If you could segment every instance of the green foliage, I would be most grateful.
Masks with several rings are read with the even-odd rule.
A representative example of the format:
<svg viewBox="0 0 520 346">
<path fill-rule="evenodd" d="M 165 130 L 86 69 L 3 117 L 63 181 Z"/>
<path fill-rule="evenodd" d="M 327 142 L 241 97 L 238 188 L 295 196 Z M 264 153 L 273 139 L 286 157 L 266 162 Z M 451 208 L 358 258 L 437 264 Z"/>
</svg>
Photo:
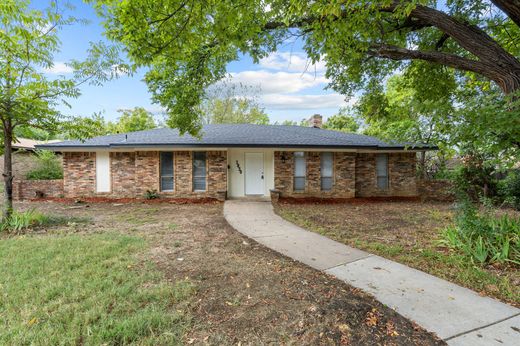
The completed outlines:
<svg viewBox="0 0 520 346">
<path fill-rule="evenodd" d="M 72 223 L 85 223 L 91 220 L 87 218 L 51 215 L 46 215 L 33 209 L 24 212 L 14 211 L 7 220 L 3 220 L 0 224 L 0 231 L 4 231 L 17 233 L 29 229 L 42 226 L 62 225 Z"/>
<path fill-rule="evenodd" d="M 47 223 L 48 217 L 41 213 L 34 210 L 31 210 L 23 212 L 14 211 L 8 220 L 3 220 L 0 226 L 0 231 L 18 232 L 23 230 L 29 228 L 40 226 Z"/>
<path fill-rule="evenodd" d="M 107 125 L 107 133 L 123 133 L 139 131 L 153 129 L 157 127 L 157 126 L 153 117 L 152 114 L 145 109 L 141 107 L 135 107 L 134 109 L 130 109 L 118 110 L 121 115 L 118 119 L 116 123 L 109 122 Z"/>
<path fill-rule="evenodd" d="M 252 101 L 247 99 L 242 99 L 229 98 L 225 99 L 216 99 L 209 102 L 206 115 L 207 121 L 208 123 L 219 124 L 236 124 L 245 123 L 265 125 L 269 123 L 269 118 L 265 111 Z"/>
<path fill-rule="evenodd" d="M 162 345 L 181 344 L 190 321 L 183 311 L 194 290 L 192 282 L 181 280 L 171 285 L 151 264 L 138 259 L 138 253 L 145 250 L 145 244 L 142 239 L 116 234 L 104 234 L 40 237 L 36 236 L 5 239 L 0 243 L 0 265 L 2 272 L 0 279 L 3 295 L 0 309 L 2 316 L 0 323 L 0 344 L 37 345 L 78 344 L 97 345 L 105 344 L 116 345 Z"/>
<path fill-rule="evenodd" d="M 61 122 L 68 122 L 71 127 L 77 118 L 66 117 L 57 109 L 65 98 L 80 96 L 79 86 L 86 83 L 96 86 L 119 75 L 126 69 L 119 57 L 119 50 L 102 43 L 92 44 L 88 51 L 88 57 L 82 62 L 74 60 L 66 63 L 73 71 L 70 77 L 63 75 L 49 76 L 45 70 L 52 68 L 56 57 L 60 50 L 59 30 L 68 25 L 82 23 L 77 18 L 64 16 L 55 2 L 51 2 L 49 8 L 42 10 L 35 10 L 29 6 L 29 1 L 5 0 L 0 3 L 0 41 L 2 45 L 0 52 L 0 84 L 4 87 L 0 88 L 0 114 L 5 120 L 9 119 L 13 127 L 22 126 L 29 128 L 42 128 L 49 131 L 56 130 Z"/>
<path fill-rule="evenodd" d="M 486 157 L 486 161 L 500 168 L 510 168 L 520 160 L 520 92 L 506 96 L 502 95 L 497 89 L 487 90 L 472 88 L 458 89 L 455 95 L 455 103 L 460 104 L 450 116 L 446 118 L 445 125 L 450 136 L 450 143 L 458 146 L 463 154 L 467 153 L 472 156 Z"/>
<path fill-rule="evenodd" d="M 375 84 L 369 93 L 365 94 L 355 106 L 355 110 L 366 125 L 364 132 L 369 135 L 391 141 L 392 140 L 404 142 L 446 144 L 447 139 L 442 123 L 446 115 L 453 110 L 450 99 L 450 94 L 436 95 L 437 99 L 434 101 L 422 96 L 416 87 L 416 79 L 409 75 L 393 75 L 388 81 L 385 87 Z M 452 79 L 452 76 L 446 75 L 445 79 Z M 442 149 L 446 148 L 445 144 Z"/>
<path fill-rule="evenodd" d="M 16 127 L 14 132 L 16 137 L 26 138 L 30 139 L 39 140 L 47 140 L 51 139 L 55 137 L 55 134 L 48 131 L 42 129 L 25 126 L 18 126 L 20 127 Z"/>
<path fill-rule="evenodd" d="M 470 199 L 474 201 L 478 201 L 483 197 L 491 197 L 496 196 L 498 180 L 495 177 L 496 167 L 491 164 L 485 157 L 481 157 L 476 155 L 472 156 L 467 155 L 464 159 L 465 161 L 463 165 L 456 167 L 451 176 L 455 186 L 458 199 L 463 200 Z"/>
<path fill-rule="evenodd" d="M 108 37 L 121 42 L 126 48 L 132 61 L 138 66 L 150 67 L 145 79 L 153 95 L 153 100 L 165 107 L 169 115 L 168 124 L 194 134 L 200 127 L 202 114 L 199 107 L 205 96 L 205 90 L 226 76 L 228 64 L 243 55 L 250 55 L 255 62 L 273 52 L 296 36 L 301 40 L 311 63 L 324 60 L 327 66 L 326 74 L 333 89 L 345 95 L 351 95 L 356 91 L 364 90 L 371 94 L 372 84 L 379 84 L 398 68 L 423 82 L 418 89 L 431 100 L 437 100 L 436 94 L 443 91 L 446 83 L 464 83 L 467 79 L 477 84 L 482 82 L 481 74 L 493 79 L 487 69 L 479 70 L 473 66 L 483 52 L 483 48 L 494 46 L 504 58 L 511 53 L 513 61 L 520 53 L 513 39 L 520 36 L 520 28 L 502 14 L 488 1 L 449 1 L 442 5 L 429 1 L 378 2 L 356 1 L 343 1 L 255 0 L 243 2 L 238 6 L 234 0 L 187 3 L 181 0 L 150 2 L 146 0 L 90 0 L 106 19 L 105 24 Z M 472 23 L 471 32 L 459 33 L 466 28 L 465 23 Z M 466 43 L 480 41 L 480 50 Z M 472 37 L 478 33 L 477 27 L 482 29 L 482 36 Z M 431 20 L 443 15 L 444 21 Z M 453 75 L 449 80 L 444 79 L 446 73 Z M 456 29 L 452 23 L 461 22 Z M 424 6 L 417 11 L 417 4 Z M 441 67 L 432 63 L 448 66 Z"/>
<path fill-rule="evenodd" d="M 509 262 L 520 265 L 520 219 L 505 215 L 498 217 L 489 211 L 479 214 L 474 206 L 471 202 L 465 201 L 460 203 L 459 208 L 454 226 L 448 227 L 443 231 L 441 243 L 460 251 L 466 256 L 480 264 Z"/>
<path fill-rule="evenodd" d="M 159 198 L 159 194 L 158 194 L 157 190 L 153 189 L 151 190 L 147 190 L 145 196 L 146 199 L 149 200 L 157 199 Z"/>
<path fill-rule="evenodd" d="M 354 133 L 358 131 L 360 126 L 358 122 L 355 117 L 349 114 L 349 109 L 345 108 L 341 108 L 338 114 L 336 114 L 328 118 L 326 122 L 323 124 L 323 128 L 331 130 L 335 130 L 340 131 Z"/>
<path fill-rule="evenodd" d="M 520 210 L 520 170 L 518 169 L 512 171 L 507 175 L 505 179 L 499 182 L 499 194 L 506 204 Z"/>
<path fill-rule="evenodd" d="M 60 49 L 61 43 L 57 32 L 65 26 L 83 22 L 75 18 L 64 15 L 58 1 L 49 1 L 49 7 L 41 10 L 35 8 L 31 2 L 26 0 L 2 0 L 0 4 L 0 122 L 2 136 L 1 141 L 4 147 L 4 155 L 11 158 L 12 154 L 8 145 L 16 136 L 16 127 L 23 127 L 27 129 L 40 128 L 52 133 L 65 126 L 73 134 L 81 134 L 79 117 L 66 116 L 59 108 L 63 105 L 68 106 L 67 99 L 79 97 L 81 84 L 97 85 L 130 71 L 119 57 L 119 48 L 102 42 L 91 44 L 84 61 L 71 60 L 65 64 L 74 71 L 68 76 L 63 74 L 51 76 L 48 72 L 53 66 Z M 12 167 L 4 166 L 5 190 L 4 217 L 8 217 L 13 210 L 12 195 Z"/>
<path fill-rule="evenodd" d="M 36 150 L 37 163 L 37 168 L 28 172 L 26 178 L 30 180 L 42 180 L 63 179 L 63 169 L 60 161 L 57 157 L 52 151 L 44 150 Z"/>
<path fill-rule="evenodd" d="M 202 122 L 208 124 L 239 124 L 244 123 L 265 125 L 269 123 L 269 118 L 262 107 L 258 103 L 256 98 L 259 90 L 251 87 L 226 83 L 223 82 L 216 86 L 206 93 L 205 99 L 199 107 Z"/>
</svg>

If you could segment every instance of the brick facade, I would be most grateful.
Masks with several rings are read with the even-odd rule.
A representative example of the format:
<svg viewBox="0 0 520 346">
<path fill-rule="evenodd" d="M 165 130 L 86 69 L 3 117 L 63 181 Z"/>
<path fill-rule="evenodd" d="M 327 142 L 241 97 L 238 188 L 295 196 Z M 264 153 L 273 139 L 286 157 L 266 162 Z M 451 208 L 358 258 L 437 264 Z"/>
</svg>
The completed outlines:
<svg viewBox="0 0 520 346">
<path fill-rule="evenodd" d="M 320 160 L 320 152 L 306 152 L 306 159 L 307 177 L 304 191 L 294 191 L 293 183 L 294 161 L 292 152 L 276 151 L 275 156 L 275 190 L 279 191 L 282 197 L 307 197 L 340 198 L 392 196 L 417 196 L 416 173 L 416 153 L 388 153 L 388 163 L 389 185 L 388 189 L 379 189 L 377 185 L 376 164 L 376 153 L 360 153 L 338 152 L 333 153 L 334 161 L 333 188 L 329 191 L 321 191 Z"/>
<path fill-rule="evenodd" d="M 306 152 L 306 163 L 307 175 L 305 191 L 294 191 L 293 183 L 294 161 L 294 152 L 286 152 L 276 151 L 274 155 L 275 185 L 275 190 L 280 191 L 281 195 L 285 197 L 299 197 L 350 198 L 355 197 L 355 169 L 356 153 L 338 152 L 333 153 L 334 163 L 333 186 L 330 191 L 322 191 L 321 186 L 321 156 L 320 152 Z"/>
<path fill-rule="evenodd" d="M 58 179 L 54 180 L 13 180 L 13 199 L 18 200 L 26 200 L 42 198 L 60 198 L 64 196 L 64 187 L 62 179 Z"/>
<path fill-rule="evenodd" d="M 96 189 L 95 166 L 95 153 L 91 152 L 65 152 L 63 155 L 63 169 L 64 195 L 66 198 L 85 197 L 92 196 Z"/>
<path fill-rule="evenodd" d="M 453 202 L 455 200 L 454 185 L 452 181 L 448 180 L 424 180 L 420 179 L 417 181 L 418 191 L 420 196 L 423 201 Z"/>
<path fill-rule="evenodd" d="M 357 155 L 356 162 L 356 197 L 400 196 L 417 196 L 416 173 L 416 154 L 412 152 L 410 153 L 392 153 L 388 154 L 388 164 L 389 186 L 387 189 L 379 189 L 377 186 L 376 163 L 376 153 L 361 153 Z"/>
<path fill-rule="evenodd" d="M 158 151 L 139 151 L 135 152 L 110 152 L 111 180 L 111 192 L 103 193 L 96 193 L 95 172 L 95 153 L 64 153 L 64 196 L 70 198 L 93 197 L 122 198 L 144 198 L 148 190 L 156 190 L 163 198 L 209 198 L 224 199 L 227 188 L 227 156 L 225 151 L 207 151 L 207 190 L 194 192 L 192 188 L 192 151 L 174 151 L 174 192 L 160 192 L 160 175 L 159 171 L 160 161 Z"/>
<path fill-rule="evenodd" d="M 209 198 L 224 199 L 227 189 L 227 151 L 206 151 L 207 187 L 206 191 L 193 191 L 192 172 L 193 151 L 174 151 L 174 192 L 160 192 L 160 155 L 158 151 L 138 151 L 134 152 L 110 152 L 110 161 L 111 191 L 106 193 L 96 193 L 96 156 L 94 152 L 64 153 L 63 157 L 64 177 L 61 190 L 49 186 L 49 197 L 58 197 L 58 190 L 60 197 L 71 198 L 94 197 L 119 198 L 144 198 L 148 190 L 156 190 L 163 198 Z M 306 152 L 307 177 L 304 192 L 295 192 L 293 187 L 294 153 L 289 151 L 274 151 L 274 186 L 281 197 L 304 197 L 333 198 L 414 196 L 418 196 L 418 185 L 415 174 L 416 154 L 412 152 L 388 153 L 388 163 L 389 185 L 388 189 L 377 188 L 376 163 L 376 153 L 333 152 L 333 185 L 330 191 L 321 191 L 321 152 Z M 29 195 L 36 194 L 32 188 L 19 187 L 19 191 L 28 191 Z"/>
</svg>

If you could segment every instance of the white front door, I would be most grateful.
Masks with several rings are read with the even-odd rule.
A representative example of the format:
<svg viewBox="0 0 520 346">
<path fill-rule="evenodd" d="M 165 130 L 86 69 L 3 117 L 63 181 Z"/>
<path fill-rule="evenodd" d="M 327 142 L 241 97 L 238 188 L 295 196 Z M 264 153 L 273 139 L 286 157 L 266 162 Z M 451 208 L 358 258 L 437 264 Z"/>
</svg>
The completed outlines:
<svg viewBox="0 0 520 346">
<path fill-rule="evenodd" d="M 245 153 L 245 195 L 264 195 L 264 178 L 263 153 Z"/>
</svg>

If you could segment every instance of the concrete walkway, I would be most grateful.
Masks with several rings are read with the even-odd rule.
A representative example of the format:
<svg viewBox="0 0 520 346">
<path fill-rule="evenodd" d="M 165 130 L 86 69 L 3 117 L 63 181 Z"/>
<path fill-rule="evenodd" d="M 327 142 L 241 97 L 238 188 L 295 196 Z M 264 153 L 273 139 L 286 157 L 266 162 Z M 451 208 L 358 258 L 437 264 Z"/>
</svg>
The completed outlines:
<svg viewBox="0 0 520 346">
<path fill-rule="evenodd" d="M 435 333 L 451 345 L 520 345 L 520 310 L 490 298 L 482 297 L 470 290 L 425 273 L 369 253 L 355 249 L 299 227 L 283 219 L 274 213 L 270 202 L 258 202 L 234 200 L 225 202 L 224 215 L 229 224 L 243 234 L 268 247 L 312 267 L 330 274 L 352 285 L 372 294 L 381 302 L 430 331 Z"/>
</svg>

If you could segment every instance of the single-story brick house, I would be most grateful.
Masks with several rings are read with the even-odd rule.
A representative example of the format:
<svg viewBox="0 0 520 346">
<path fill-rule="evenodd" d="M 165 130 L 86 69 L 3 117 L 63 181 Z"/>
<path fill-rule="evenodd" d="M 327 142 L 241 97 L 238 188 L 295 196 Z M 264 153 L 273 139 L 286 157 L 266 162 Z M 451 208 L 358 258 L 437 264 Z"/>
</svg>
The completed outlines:
<svg viewBox="0 0 520 346">
<path fill-rule="evenodd" d="M 213 198 L 220 199 L 250 196 L 269 196 L 274 191 L 284 197 L 344 198 L 386 196 L 417 196 L 416 169 L 416 152 L 435 148 L 427 145 L 391 144 L 369 136 L 333 131 L 320 128 L 322 117 L 314 116 L 312 127 L 276 125 L 218 124 L 204 126 L 199 139 L 188 135 L 181 136 L 176 129 L 165 128 L 97 137 L 84 141 L 68 141 L 38 146 L 63 153 L 64 178 L 63 183 L 63 196 L 67 198 L 95 197 L 112 198 L 143 198 L 148 190 L 156 190 L 162 198 Z"/>
</svg>

